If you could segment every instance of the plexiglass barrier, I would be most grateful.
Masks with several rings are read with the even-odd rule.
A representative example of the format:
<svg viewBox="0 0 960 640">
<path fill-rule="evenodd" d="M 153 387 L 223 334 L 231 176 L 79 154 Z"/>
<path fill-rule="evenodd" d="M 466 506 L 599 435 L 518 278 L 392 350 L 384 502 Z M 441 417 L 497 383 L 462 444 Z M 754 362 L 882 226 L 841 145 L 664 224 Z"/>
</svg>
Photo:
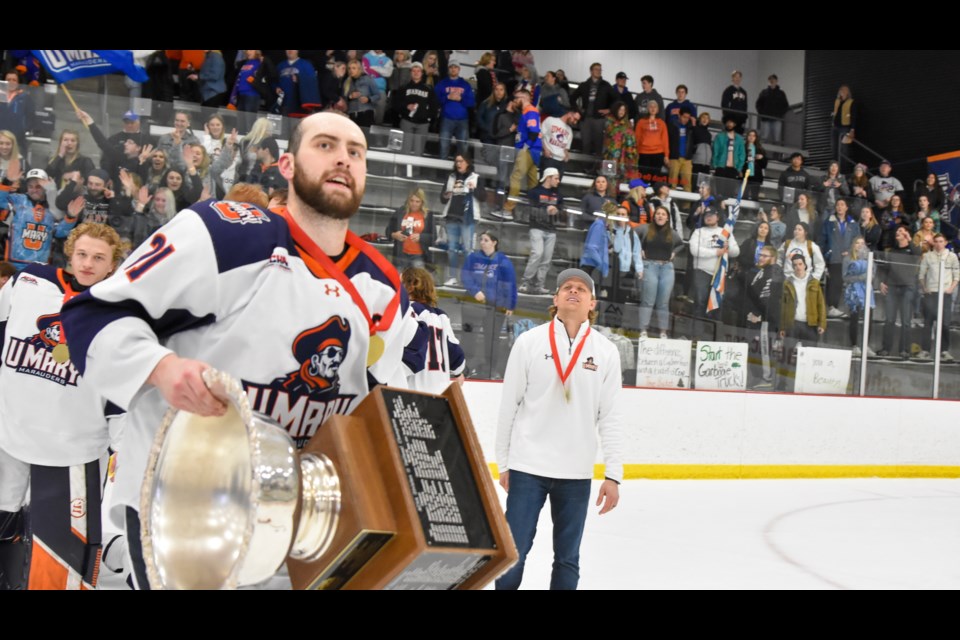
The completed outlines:
<svg viewBox="0 0 960 640">
<path fill-rule="evenodd" d="M 487 379 L 501 378 L 512 345 L 522 332 L 545 321 L 560 270 L 576 266 L 592 272 L 597 284 L 597 329 L 611 338 L 620 352 L 625 385 L 839 394 L 960 398 L 960 372 L 951 355 L 955 271 L 936 249 L 930 224 L 812 178 L 799 188 L 770 179 L 747 181 L 713 175 L 702 165 L 672 172 L 671 163 L 621 164 L 575 153 L 569 162 L 555 164 L 562 172 L 557 197 L 529 197 L 530 189 L 543 186 L 529 151 L 452 138 L 448 158 L 439 158 L 442 142 L 438 133 L 417 134 L 384 124 L 368 128 L 367 192 L 351 226 L 399 267 L 423 266 L 433 274 L 440 300 L 466 353 L 468 377 Z M 119 159 L 133 163 L 152 194 L 168 167 L 199 172 L 203 195 L 219 196 L 258 165 L 257 143 L 274 135 L 282 152 L 297 121 L 274 116 L 73 91 L 73 97 L 106 138 L 136 127 L 122 118 L 132 107 L 138 114 L 140 131 L 155 148 L 166 149 L 165 166 L 152 167 L 156 153 Z M 34 89 L 33 100 L 47 115 L 20 150 L 30 166 L 42 168 L 56 160 L 63 130 L 79 131 L 80 151 L 98 166 L 105 155 L 62 91 Z M 184 142 L 204 147 L 207 161 L 185 160 Z M 725 222 L 737 211 L 731 239 L 724 235 Z M 231 162 L 216 162 L 229 146 L 235 157 Z M 630 189 L 630 181 L 639 178 L 650 186 Z M 725 276 L 717 275 L 723 257 L 727 258 Z"/>
</svg>

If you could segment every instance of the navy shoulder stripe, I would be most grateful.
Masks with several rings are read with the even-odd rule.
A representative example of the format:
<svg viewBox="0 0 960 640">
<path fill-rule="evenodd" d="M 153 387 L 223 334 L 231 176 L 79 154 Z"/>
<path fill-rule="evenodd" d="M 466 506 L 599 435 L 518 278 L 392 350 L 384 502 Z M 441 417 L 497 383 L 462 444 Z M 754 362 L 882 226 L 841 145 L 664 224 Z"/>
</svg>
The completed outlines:
<svg viewBox="0 0 960 640">
<path fill-rule="evenodd" d="M 388 276 L 371 258 L 360 252 L 354 259 L 345 270 L 345 274 L 349 279 L 361 272 L 368 273 L 373 279 L 390 287 L 394 288 L 393 284 Z"/>
<path fill-rule="evenodd" d="M 49 265 L 38 263 L 30 263 L 22 270 L 17 275 L 18 278 L 25 274 L 38 278 L 46 280 L 54 284 L 59 290 L 63 291 L 63 288 L 58 277 L 58 268 Z"/>
<path fill-rule="evenodd" d="M 291 253 L 294 249 L 286 221 L 282 216 L 271 213 L 252 204 L 210 199 L 193 205 L 188 208 L 198 214 L 209 232 L 217 260 L 219 273 L 223 273 L 239 267 L 269 259 L 275 248 L 279 246 L 286 247 Z"/>
</svg>

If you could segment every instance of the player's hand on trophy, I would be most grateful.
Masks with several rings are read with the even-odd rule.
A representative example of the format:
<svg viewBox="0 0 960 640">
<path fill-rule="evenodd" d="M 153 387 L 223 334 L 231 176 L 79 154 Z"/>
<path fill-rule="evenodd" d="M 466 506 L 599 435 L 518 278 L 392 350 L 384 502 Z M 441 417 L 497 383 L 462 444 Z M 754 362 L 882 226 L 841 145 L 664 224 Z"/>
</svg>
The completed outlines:
<svg viewBox="0 0 960 640">
<path fill-rule="evenodd" d="M 202 373 L 210 366 L 203 362 L 179 357 L 175 354 L 169 354 L 157 364 L 147 381 L 159 389 L 166 400 L 173 408 L 187 411 L 203 416 L 222 416 L 226 411 L 226 404 L 210 391 L 202 378 Z"/>
</svg>

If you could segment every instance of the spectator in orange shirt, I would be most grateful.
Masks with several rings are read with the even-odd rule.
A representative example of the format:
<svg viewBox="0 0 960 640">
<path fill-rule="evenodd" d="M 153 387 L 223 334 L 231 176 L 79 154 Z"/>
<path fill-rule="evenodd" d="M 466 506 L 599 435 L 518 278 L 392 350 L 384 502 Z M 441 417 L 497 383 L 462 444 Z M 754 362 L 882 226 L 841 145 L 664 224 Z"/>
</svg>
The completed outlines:
<svg viewBox="0 0 960 640">
<path fill-rule="evenodd" d="M 638 120 L 635 131 L 638 154 L 638 164 L 642 173 L 660 174 L 663 167 L 669 160 L 669 140 L 666 122 L 659 117 L 659 104 L 652 100 L 647 103 L 647 116 Z"/>
<path fill-rule="evenodd" d="M 181 99 L 198 103 L 202 102 L 198 73 L 205 59 L 206 54 L 206 50 L 181 50 L 181 56 L 178 71 L 180 93 Z"/>
</svg>

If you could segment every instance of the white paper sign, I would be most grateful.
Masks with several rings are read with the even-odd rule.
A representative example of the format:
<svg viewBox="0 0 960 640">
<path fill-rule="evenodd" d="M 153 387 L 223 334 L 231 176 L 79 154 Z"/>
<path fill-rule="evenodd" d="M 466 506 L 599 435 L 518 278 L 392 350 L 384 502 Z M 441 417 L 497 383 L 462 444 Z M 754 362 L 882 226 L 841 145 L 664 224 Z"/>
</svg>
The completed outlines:
<svg viewBox="0 0 960 640">
<path fill-rule="evenodd" d="M 849 380 L 851 360 L 851 354 L 850 350 L 807 347 L 799 347 L 797 355 L 797 369 L 795 387 L 795 393 L 833 394 L 846 395 Z"/>
<path fill-rule="evenodd" d="M 748 345 L 744 343 L 716 342 L 708 342 L 700 341 L 697 347 L 695 357 L 695 388 L 709 390 L 745 390 L 747 379 L 747 361 Z"/>
<path fill-rule="evenodd" d="M 691 362 L 691 350 L 692 342 L 688 340 L 678 340 L 649 338 L 639 340 L 637 363 L 637 373 L 636 386 L 659 388 L 690 388 Z"/>
</svg>

